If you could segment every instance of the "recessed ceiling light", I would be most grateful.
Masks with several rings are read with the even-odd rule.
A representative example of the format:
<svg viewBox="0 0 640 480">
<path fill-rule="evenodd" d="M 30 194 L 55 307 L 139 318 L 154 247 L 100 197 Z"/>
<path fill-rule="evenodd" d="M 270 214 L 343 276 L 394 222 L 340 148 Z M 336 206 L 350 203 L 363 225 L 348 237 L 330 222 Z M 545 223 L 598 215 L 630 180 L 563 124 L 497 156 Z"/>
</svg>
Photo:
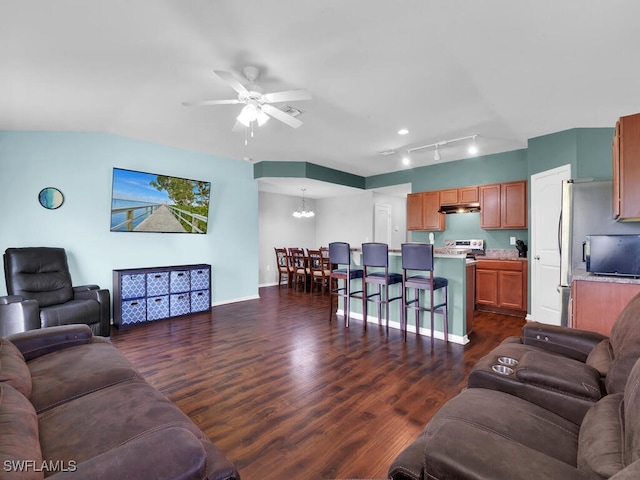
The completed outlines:
<svg viewBox="0 0 640 480">
<path fill-rule="evenodd" d="M 407 155 L 402 157 L 402 164 L 406 166 L 410 165 L 410 157 Z"/>
<path fill-rule="evenodd" d="M 409 133 L 408 129 L 404 128 L 402 129 L 400 129 L 397 133 L 400 135 L 405 135 Z"/>
</svg>

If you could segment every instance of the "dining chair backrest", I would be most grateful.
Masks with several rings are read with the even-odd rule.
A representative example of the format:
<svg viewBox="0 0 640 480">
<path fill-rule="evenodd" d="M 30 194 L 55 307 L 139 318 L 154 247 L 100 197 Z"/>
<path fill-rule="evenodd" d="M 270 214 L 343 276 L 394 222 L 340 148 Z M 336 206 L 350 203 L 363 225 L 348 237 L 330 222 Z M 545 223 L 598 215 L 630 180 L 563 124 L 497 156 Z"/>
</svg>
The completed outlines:
<svg viewBox="0 0 640 480">
<path fill-rule="evenodd" d="M 289 255 L 291 256 L 292 262 L 294 268 L 305 268 L 306 256 L 302 248 L 289 248 Z"/>
<path fill-rule="evenodd" d="M 345 242 L 333 242 L 329 244 L 329 256 L 331 264 L 346 265 L 350 265 L 350 245 Z"/>
<path fill-rule="evenodd" d="M 287 251 L 285 248 L 274 248 L 276 256 L 277 266 L 280 271 L 287 272 L 290 266 L 289 263 Z"/>
<path fill-rule="evenodd" d="M 388 267 L 388 246 L 386 243 L 372 242 L 362 244 L 363 265 L 371 267 Z"/>
<path fill-rule="evenodd" d="M 406 270 L 412 270 L 433 271 L 433 245 L 424 243 L 410 243 L 401 245 L 402 264 L 402 268 Z"/>
</svg>

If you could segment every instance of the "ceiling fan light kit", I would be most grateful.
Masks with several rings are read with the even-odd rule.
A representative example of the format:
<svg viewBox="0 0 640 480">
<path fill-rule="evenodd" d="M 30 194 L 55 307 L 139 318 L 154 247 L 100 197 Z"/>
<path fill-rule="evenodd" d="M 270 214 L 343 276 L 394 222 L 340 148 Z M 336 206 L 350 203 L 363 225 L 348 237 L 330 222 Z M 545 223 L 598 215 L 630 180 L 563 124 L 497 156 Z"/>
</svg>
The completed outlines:
<svg viewBox="0 0 640 480">
<path fill-rule="evenodd" d="M 217 100 L 208 100 L 192 102 L 183 102 L 183 106 L 207 106 L 237 104 L 245 105 L 237 117 L 237 121 L 253 134 L 254 122 L 259 127 L 263 125 L 272 117 L 293 128 L 299 128 L 303 122 L 293 117 L 300 115 L 300 111 L 286 104 L 282 109 L 271 105 L 274 103 L 289 102 L 312 99 L 311 95 L 305 90 L 293 90 L 265 93 L 263 88 L 254 83 L 260 74 L 260 70 L 253 66 L 247 66 L 242 70 L 248 83 L 243 84 L 230 72 L 214 70 L 215 74 L 227 83 L 238 94 L 237 99 Z M 245 137 L 245 144 L 248 142 Z"/>
</svg>

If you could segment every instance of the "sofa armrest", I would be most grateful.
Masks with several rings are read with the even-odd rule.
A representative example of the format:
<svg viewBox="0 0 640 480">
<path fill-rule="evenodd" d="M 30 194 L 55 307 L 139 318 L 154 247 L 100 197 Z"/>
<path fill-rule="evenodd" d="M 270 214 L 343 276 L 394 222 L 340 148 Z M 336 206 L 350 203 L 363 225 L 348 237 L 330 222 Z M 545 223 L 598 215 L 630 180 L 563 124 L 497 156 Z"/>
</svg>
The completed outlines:
<svg viewBox="0 0 640 480">
<path fill-rule="evenodd" d="M 545 324 L 537 322 L 530 322 L 523 327 L 522 343 L 533 346 L 577 360 L 585 362 L 589 354 L 594 347 L 603 340 L 608 339 L 604 335 L 594 332 L 567 327 Z"/>
<path fill-rule="evenodd" d="M 111 302 L 109 289 L 101 289 L 96 285 L 85 285 L 73 287 L 74 293 L 74 298 L 79 299 L 89 299 L 96 300 L 100 306 L 100 326 L 99 331 L 95 334 L 106 337 L 110 336 L 111 310 Z"/>
<path fill-rule="evenodd" d="M 51 480 L 100 479 L 127 478 L 158 478 L 192 480 L 239 480 L 239 475 L 232 463 L 222 456 L 211 457 L 198 439 L 189 430 L 179 427 L 171 427 L 149 432 L 113 449 L 80 463 L 65 465 L 67 471 L 61 471 L 47 478 Z"/>
<path fill-rule="evenodd" d="M 90 284 L 88 285 L 74 286 L 73 288 L 74 294 L 81 292 L 84 292 L 94 290 L 100 290 L 100 288 L 98 285 Z"/>
<path fill-rule="evenodd" d="M 78 345 L 91 343 L 93 335 L 90 327 L 84 324 L 71 324 L 69 325 L 57 326 L 28 331 L 14 334 L 7 337 L 21 352 L 27 361 L 52 352 Z"/>
<path fill-rule="evenodd" d="M 37 301 L 32 299 L 26 301 L 22 296 L 14 295 L 10 295 L 0 297 L 0 336 L 7 336 L 12 334 L 29 330 L 40 329 L 41 325 L 39 314 L 39 306 Z"/>
<path fill-rule="evenodd" d="M 412 471 L 414 467 L 402 463 L 404 452 L 394 461 L 389 471 L 389 477 L 393 480 L 420 480 L 428 478 L 468 480 L 515 480 L 535 478 L 560 479 L 593 479 L 593 475 L 579 470 L 574 466 L 545 454 L 484 427 L 456 418 L 452 418 L 443 422 L 430 433 L 423 432 L 408 448 L 414 450 L 410 461 L 415 461 L 417 453 L 421 452 L 420 476 L 416 476 Z"/>
</svg>

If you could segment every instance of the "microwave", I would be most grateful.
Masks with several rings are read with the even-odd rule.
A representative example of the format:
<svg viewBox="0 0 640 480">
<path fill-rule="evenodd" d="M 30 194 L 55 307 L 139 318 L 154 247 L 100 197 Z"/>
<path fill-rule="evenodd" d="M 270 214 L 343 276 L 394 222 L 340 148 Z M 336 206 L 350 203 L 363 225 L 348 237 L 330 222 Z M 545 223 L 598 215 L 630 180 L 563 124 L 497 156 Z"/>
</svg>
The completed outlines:
<svg viewBox="0 0 640 480">
<path fill-rule="evenodd" d="M 587 235 L 584 247 L 584 254 L 587 272 L 602 275 L 629 276 L 640 277 L 640 235 Z"/>
</svg>

